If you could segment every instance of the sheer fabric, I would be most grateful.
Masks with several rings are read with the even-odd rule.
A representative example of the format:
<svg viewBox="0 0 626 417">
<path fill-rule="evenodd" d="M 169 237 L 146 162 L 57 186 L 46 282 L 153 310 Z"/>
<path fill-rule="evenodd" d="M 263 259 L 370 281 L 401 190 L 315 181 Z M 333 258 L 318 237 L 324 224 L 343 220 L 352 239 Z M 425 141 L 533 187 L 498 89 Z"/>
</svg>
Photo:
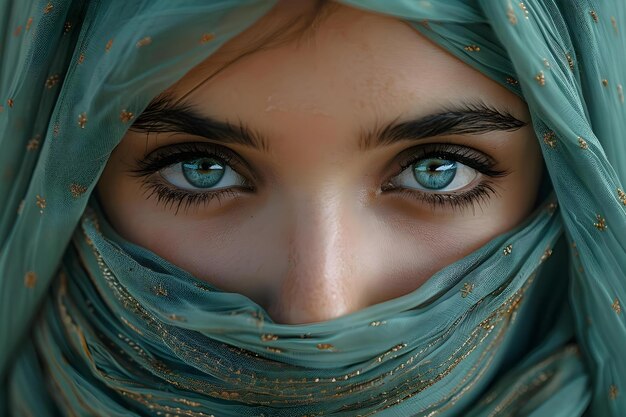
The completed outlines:
<svg viewBox="0 0 626 417">
<path fill-rule="evenodd" d="M 626 299 L 626 109 L 623 86 L 626 82 L 626 4 L 617 1 L 565 0 L 506 1 L 476 0 L 405 1 L 343 0 L 345 4 L 395 16 L 527 101 L 554 191 L 523 225 L 495 239 L 476 252 L 438 272 L 414 292 L 331 321 L 298 326 L 275 324 L 261 307 L 243 295 L 220 291 L 117 235 L 107 223 L 91 193 L 112 149 L 151 99 L 272 8 L 273 1 L 60 1 L 5 1 L 1 3 L 0 124 L 0 412 L 6 415 L 74 415 L 301 416 L 305 415 L 468 416 L 518 415 L 531 416 L 622 416 L 626 414 L 626 323 L 621 305 Z"/>
</svg>

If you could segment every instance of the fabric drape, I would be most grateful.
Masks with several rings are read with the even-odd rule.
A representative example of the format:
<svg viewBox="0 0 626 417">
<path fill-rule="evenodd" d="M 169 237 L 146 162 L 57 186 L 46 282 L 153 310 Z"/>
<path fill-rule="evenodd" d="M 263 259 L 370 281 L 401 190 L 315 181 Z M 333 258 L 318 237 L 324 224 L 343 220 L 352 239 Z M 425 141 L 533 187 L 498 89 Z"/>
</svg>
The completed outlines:
<svg viewBox="0 0 626 417">
<path fill-rule="evenodd" d="M 275 2 L 257 0 L 121 1 L 4 1 L 0 3 L 0 362 L 0 415 L 355 416 L 496 416 L 626 416 L 626 324 L 622 303 L 626 301 L 626 114 L 623 86 L 626 82 L 626 4 L 620 1 L 564 0 L 505 1 L 477 0 L 404 1 L 344 0 L 343 4 L 397 17 L 526 101 L 548 171 L 551 192 L 522 225 L 496 238 L 472 254 L 439 271 L 415 292 L 327 322 L 298 325 L 275 324 L 261 307 L 243 295 L 225 292 L 197 279 L 145 249 L 124 240 L 107 223 L 92 192 L 113 148 L 149 101 L 270 10 Z"/>
</svg>

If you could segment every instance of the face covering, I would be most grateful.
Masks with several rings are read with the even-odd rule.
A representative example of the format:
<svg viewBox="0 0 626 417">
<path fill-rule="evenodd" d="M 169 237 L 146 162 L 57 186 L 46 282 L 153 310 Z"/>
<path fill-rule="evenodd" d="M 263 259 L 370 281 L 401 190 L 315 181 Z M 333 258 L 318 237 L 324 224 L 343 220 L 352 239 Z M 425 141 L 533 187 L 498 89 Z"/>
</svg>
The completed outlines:
<svg viewBox="0 0 626 417">
<path fill-rule="evenodd" d="M 91 193 L 112 149 L 149 101 L 272 8 L 271 1 L 190 1 L 178 6 L 166 1 L 126 3 L 106 1 L 6 2 L 0 5 L 3 27 L 0 124 L 1 137 L 0 226 L 0 414 L 9 415 L 354 416 L 583 416 L 621 416 L 626 414 L 626 326 L 621 304 L 626 298 L 626 150 L 623 139 L 626 123 L 623 85 L 626 81 L 626 6 L 581 0 L 509 2 L 457 1 L 382 2 L 370 0 L 346 0 L 341 3 L 401 18 L 440 46 L 520 96 L 527 102 L 553 190 L 523 224 L 435 274 L 415 292 L 327 322 L 298 325 L 275 324 L 263 309 L 244 295 L 219 290 L 114 233 Z"/>
</svg>

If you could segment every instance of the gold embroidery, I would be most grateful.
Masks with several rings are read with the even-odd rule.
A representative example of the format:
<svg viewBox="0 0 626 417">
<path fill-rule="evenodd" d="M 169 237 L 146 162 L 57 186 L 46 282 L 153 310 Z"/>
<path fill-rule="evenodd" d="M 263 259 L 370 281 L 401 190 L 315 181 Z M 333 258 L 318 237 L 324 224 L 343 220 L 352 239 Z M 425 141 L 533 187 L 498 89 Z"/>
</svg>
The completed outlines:
<svg viewBox="0 0 626 417">
<path fill-rule="evenodd" d="M 551 256 L 553 252 L 552 249 L 549 248 L 545 250 L 545 251 L 541 257 L 540 262 L 544 262 Z"/>
<path fill-rule="evenodd" d="M 37 277 L 35 273 L 36 272 L 30 271 L 25 274 L 24 279 L 24 286 L 27 288 L 34 288 L 36 284 L 37 280 Z"/>
<path fill-rule="evenodd" d="M 161 283 L 158 283 L 160 284 L 154 286 L 153 289 L 153 293 L 158 296 L 167 296 L 168 294 L 167 288 Z"/>
<path fill-rule="evenodd" d="M 268 347 L 270 346 L 266 347 L 266 351 L 267 350 L 274 353 L 283 353 L 283 351 L 281 349 L 273 347 Z"/>
<path fill-rule="evenodd" d="M 40 209 L 40 213 L 43 213 L 43 211 L 46 207 L 46 199 L 40 196 L 41 195 L 36 195 L 36 204 Z"/>
<path fill-rule="evenodd" d="M 121 111 L 120 116 L 120 120 L 124 123 L 126 123 L 130 121 L 134 118 L 134 114 L 131 112 L 125 109 Z"/>
<path fill-rule="evenodd" d="M 78 198 L 84 194 L 87 190 L 87 187 L 84 186 L 76 183 L 72 183 L 69 188 L 71 193 L 74 198 Z"/>
<path fill-rule="evenodd" d="M 81 129 L 84 129 L 88 119 L 87 120 L 87 116 L 85 112 L 84 112 L 80 114 L 78 118 L 78 124 Z"/>
<path fill-rule="evenodd" d="M 72 23 L 68 21 L 66 21 L 64 25 L 64 33 L 69 33 L 72 27 Z"/>
<path fill-rule="evenodd" d="M 53 134 L 56 138 L 59 135 L 60 127 L 59 123 L 58 122 L 54 124 L 53 129 Z"/>
<path fill-rule="evenodd" d="M 387 323 L 386 321 L 374 321 L 370 322 L 369 326 L 373 327 L 377 327 L 383 325 Z"/>
<path fill-rule="evenodd" d="M 506 256 L 510 255 L 512 252 L 513 247 L 512 244 L 508 244 L 503 250 L 503 255 Z"/>
<path fill-rule="evenodd" d="M 262 334 L 260 337 L 261 341 L 266 342 L 270 341 L 274 341 L 278 340 L 278 336 L 271 334 Z"/>
<path fill-rule="evenodd" d="M 570 70 L 574 71 L 574 62 L 572 57 L 570 53 L 566 53 L 566 57 Z"/>
<path fill-rule="evenodd" d="M 618 298 L 615 298 L 613 303 L 612 305 L 612 309 L 618 314 L 622 313 L 621 312 L 621 306 L 619 301 Z"/>
<path fill-rule="evenodd" d="M 547 205 L 547 210 L 550 215 L 552 215 L 556 210 L 558 206 L 559 205 L 555 202 L 552 202 Z"/>
<path fill-rule="evenodd" d="M 32 151 L 38 149 L 40 142 L 41 135 L 38 134 L 28 141 L 26 148 L 28 151 Z"/>
<path fill-rule="evenodd" d="M 168 314 L 168 318 L 175 321 L 186 322 L 186 318 L 175 314 L 170 314 L 169 316 Z"/>
<path fill-rule="evenodd" d="M 620 102 L 624 103 L 624 95 L 623 88 L 621 84 L 618 84 L 617 87 L 618 97 L 620 101 Z"/>
<path fill-rule="evenodd" d="M 318 349 L 321 350 L 329 350 L 334 349 L 334 346 L 332 344 L 324 343 L 318 343 L 317 346 Z"/>
<path fill-rule="evenodd" d="M 507 16 L 509 21 L 512 25 L 516 25 L 517 23 L 517 18 L 514 10 L 510 3 L 509 3 L 507 11 Z"/>
<path fill-rule="evenodd" d="M 549 131 L 544 134 L 543 138 L 545 143 L 551 148 L 555 148 L 557 143 L 555 131 Z"/>
<path fill-rule="evenodd" d="M 611 16 L 610 20 L 616 34 L 620 33 L 619 32 L 616 20 L 614 16 Z"/>
<path fill-rule="evenodd" d="M 591 16 L 595 23 L 598 23 L 598 17 L 597 13 L 593 10 L 589 10 L 591 11 L 589 12 Z"/>
<path fill-rule="evenodd" d="M 82 64 L 84 61 L 85 57 L 84 53 L 81 53 L 78 58 L 78 64 Z"/>
<path fill-rule="evenodd" d="M 535 77 L 535 79 L 540 86 L 544 86 L 545 84 L 545 76 L 543 71 L 540 71 Z"/>
<path fill-rule="evenodd" d="M 480 47 L 476 45 L 472 44 L 464 47 L 465 51 L 472 52 L 478 52 L 480 51 Z"/>
<path fill-rule="evenodd" d="M 611 400 L 615 400 L 617 397 L 619 393 L 617 386 L 613 384 L 611 384 L 609 388 L 609 399 Z"/>
<path fill-rule="evenodd" d="M 514 85 L 518 85 L 518 80 L 510 76 L 506 78 L 506 82 L 509 84 Z"/>
<path fill-rule="evenodd" d="M 202 44 L 209 42 L 215 38 L 215 35 L 212 33 L 204 33 L 201 37 L 199 43 Z"/>
<path fill-rule="evenodd" d="M 48 2 L 46 6 L 44 7 L 43 12 L 44 14 L 48 14 L 53 8 L 53 6 L 51 2 Z"/>
<path fill-rule="evenodd" d="M 520 9 L 523 11 L 524 15 L 524 16 L 527 20 L 529 17 L 529 13 L 526 6 L 523 2 L 520 2 L 519 5 Z"/>
<path fill-rule="evenodd" d="M 463 286 L 461 290 L 461 294 L 462 298 L 466 298 L 469 294 L 471 294 L 474 289 L 474 285 L 475 284 L 466 282 Z"/>
<path fill-rule="evenodd" d="M 152 43 L 152 38 L 150 37 L 145 37 L 141 39 L 136 43 L 136 47 L 138 48 L 149 45 Z"/>
<path fill-rule="evenodd" d="M 46 79 L 46 84 L 45 82 L 46 88 L 50 89 L 56 85 L 59 81 L 60 80 L 60 76 L 57 74 L 53 74 Z"/>
<path fill-rule="evenodd" d="M 586 141 L 581 137 L 578 137 L 578 143 L 580 148 L 584 150 L 586 150 L 588 149 L 588 145 Z"/>
<path fill-rule="evenodd" d="M 13 108 L 14 104 L 14 100 L 12 98 L 8 98 L 10 99 L 7 99 L 7 105 L 11 108 Z"/>
<path fill-rule="evenodd" d="M 597 222 L 594 222 L 594 225 L 598 230 L 603 231 L 607 229 L 608 227 L 606 224 L 606 220 L 599 214 L 597 214 L 596 217 Z"/>
<path fill-rule="evenodd" d="M 31 27 L 33 20 L 32 16 L 31 18 L 30 16 L 29 19 L 28 19 L 25 27 L 26 31 L 29 31 Z"/>
<path fill-rule="evenodd" d="M 608 85 L 608 81 L 607 79 L 603 79 L 602 81 L 602 85 L 605 87 L 609 86 Z"/>
<path fill-rule="evenodd" d="M 626 204 L 626 194 L 622 189 L 618 188 L 617 187 L 617 191 L 618 197 L 625 206 Z"/>
<path fill-rule="evenodd" d="M 544 57 L 543 62 L 545 67 L 548 68 L 550 67 L 550 65 L 549 61 L 545 58 Z"/>
<path fill-rule="evenodd" d="M 113 44 L 113 39 L 109 39 L 106 45 L 105 46 L 105 52 L 109 52 Z"/>
</svg>

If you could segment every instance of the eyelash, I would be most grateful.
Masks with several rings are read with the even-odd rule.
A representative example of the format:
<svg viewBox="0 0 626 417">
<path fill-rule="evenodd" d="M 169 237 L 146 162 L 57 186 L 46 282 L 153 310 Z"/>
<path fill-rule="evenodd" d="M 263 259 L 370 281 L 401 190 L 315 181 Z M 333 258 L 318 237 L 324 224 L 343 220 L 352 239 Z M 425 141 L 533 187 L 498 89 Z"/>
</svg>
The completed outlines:
<svg viewBox="0 0 626 417">
<path fill-rule="evenodd" d="M 157 203 L 162 204 L 167 208 L 175 208 L 176 215 L 182 208 L 186 210 L 193 206 L 207 205 L 215 198 L 219 203 L 223 197 L 235 197 L 238 193 L 232 188 L 225 188 L 212 191 L 196 192 L 180 189 L 166 183 L 154 174 L 171 165 L 200 157 L 217 157 L 237 172 L 245 165 L 237 154 L 224 147 L 207 143 L 195 143 L 191 142 L 163 147 L 154 151 L 145 158 L 136 161 L 138 168 L 131 171 L 134 176 L 142 178 L 148 199 L 156 195 Z M 418 161 L 429 158 L 438 158 L 451 160 L 462 163 L 488 177 L 471 189 L 462 193 L 425 192 L 414 189 L 396 187 L 387 182 L 381 187 L 381 191 L 402 195 L 432 205 L 433 211 L 438 207 L 448 207 L 452 209 L 460 209 L 486 202 L 490 196 L 498 194 L 491 179 L 506 176 L 508 172 L 494 169 L 495 162 L 488 156 L 472 148 L 449 144 L 426 144 L 403 151 L 400 157 L 399 168 L 391 178 L 395 177 Z M 253 184 L 247 180 L 243 186 L 238 187 L 240 192 L 255 192 Z"/>
</svg>

